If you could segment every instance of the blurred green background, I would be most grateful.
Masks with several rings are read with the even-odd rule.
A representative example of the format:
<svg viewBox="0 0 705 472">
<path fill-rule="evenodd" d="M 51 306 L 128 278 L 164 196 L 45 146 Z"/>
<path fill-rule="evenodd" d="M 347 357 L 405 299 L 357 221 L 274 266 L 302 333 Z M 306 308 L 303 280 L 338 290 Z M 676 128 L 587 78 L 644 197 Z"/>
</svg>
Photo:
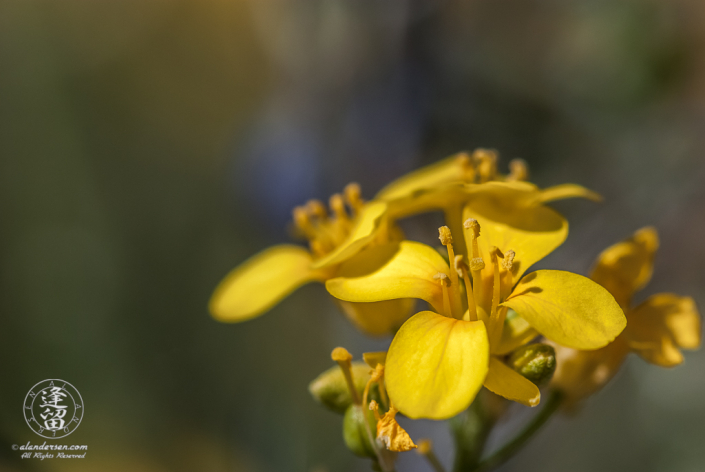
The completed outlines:
<svg viewBox="0 0 705 472">
<path fill-rule="evenodd" d="M 369 340 L 348 325 L 320 286 L 306 286 L 262 318 L 238 325 L 217 324 L 205 310 L 212 289 L 231 268 L 270 244 L 286 241 L 290 209 L 312 197 L 325 199 L 351 181 L 359 182 L 367 199 L 395 176 L 458 151 L 487 146 L 501 151 L 503 169 L 514 156 L 527 160 L 537 185 L 577 182 L 605 195 L 605 204 L 571 201 L 556 206 L 572 221 L 569 240 L 541 265 L 586 274 L 599 251 L 645 225 L 656 225 L 663 240 L 652 283 L 637 298 L 665 290 L 705 299 L 705 247 L 705 2 L 686 0 L 301 1 L 165 0 L 0 0 L 0 306 L 3 314 L 0 335 L 0 471 L 365 471 L 369 464 L 348 454 L 341 439 L 339 417 L 318 407 L 307 393 L 307 383 L 330 365 L 330 349 L 341 344 L 358 356 L 365 350 L 385 348 L 389 340 Z M 705 353 L 687 353 L 685 365 L 666 371 L 632 358 L 619 377 L 573 417 L 557 418 L 502 471 L 702 471 L 705 467 Z M 81 426 L 58 444 L 88 444 L 85 460 L 21 460 L 10 444 L 42 443 L 23 421 L 22 404 L 28 389 L 45 378 L 63 378 L 79 388 L 87 408 Z M 405 423 L 414 438 L 431 434 L 445 463 L 451 458 L 450 439 L 443 423 Z M 410 226 L 412 237 L 432 240 L 438 222 L 430 217 Z M 411 452 L 401 458 L 399 472 L 431 470 Z M 510 422 L 491 441 L 497 445 Z M 519 421 L 527 413 L 516 406 Z"/>
</svg>

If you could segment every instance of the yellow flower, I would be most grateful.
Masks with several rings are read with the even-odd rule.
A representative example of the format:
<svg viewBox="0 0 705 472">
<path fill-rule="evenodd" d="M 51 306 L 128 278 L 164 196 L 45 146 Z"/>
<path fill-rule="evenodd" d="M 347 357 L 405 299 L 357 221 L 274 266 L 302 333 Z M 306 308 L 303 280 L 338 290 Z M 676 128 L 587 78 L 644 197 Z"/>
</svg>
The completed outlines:
<svg viewBox="0 0 705 472">
<path fill-rule="evenodd" d="M 323 282 L 336 276 L 339 265 L 367 247 L 403 239 L 403 235 L 395 224 L 397 219 L 421 212 L 440 210 L 445 212 L 450 221 L 460 221 L 462 206 L 484 190 L 490 180 L 508 181 L 504 185 L 514 185 L 525 197 L 525 205 L 537 204 L 556 199 L 580 196 L 595 199 L 600 198 L 593 193 L 579 186 L 560 186 L 540 191 L 532 184 L 516 182 L 527 177 L 526 166 L 520 161 L 510 162 L 511 173 L 506 177 L 496 172 L 497 154 L 479 149 L 471 156 L 461 153 L 400 178 L 381 191 L 374 200 L 366 203 L 361 200 L 359 185 L 351 184 L 345 188 L 344 195 L 334 195 L 330 200 L 331 216 L 320 202 L 312 200 L 306 206 L 294 208 L 294 223 L 298 232 L 309 240 L 310 251 L 295 245 L 280 245 L 269 248 L 249 259 L 229 273 L 214 291 L 209 304 L 210 312 L 215 319 L 225 322 L 241 322 L 263 314 L 296 289 L 310 282 Z M 412 300 L 395 300 L 361 304 L 339 301 L 340 310 L 361 330 L 372 335 L 382 335 L 394 332 L 409 316 L 413 307 Z"/>
<path fill-rule="evenodd" d="M 683 362 L 683 356 L 679 349 L 697 349 L 700 345 L 700 316 L 692 298 L 666 293 L 655 294 L 636 307 L 632 307 L 632 299 L 635 292 L 643 288 L 651 278 L 655 253 L 658 247 L 658 236 L 654 228 L 648 227 L 639 230 L 631 237 L 608 248 L 600 254 L 591 275 L 592 279 L 610 291 L 624 310 L 627 318 L 627 327 L 614 341 L 604 348 L 593 351 L 585 351 L 563 348 L 557 349 L 558 367 L 552 383 L 554 387 L 563 391 L 571 404 L 597 391 L 616 374 L 629 352 L 634 352 L 650 363 L 665 367 L 675 366 Z"/>
<path fill-rule="evenodd" d="M 466 220 L 468 263 L 454 253 L 450 230 L 441 227 L 441 241 L 447 248 L 454 271 L 433 248 L 416 242 L 405 241 L 369 248 L 345 262 L 336 276 L 325 283 L 332 296 L 351 302 L 372 302 L 404 298 L 419 298 L 428 302 L 435 311 L 418 312 L 402 326 L 392 342 L 386 360 L 387 387 L 391 402 L 404 414 L 413 418 L 445 419 L 467 408 L 482 385 L 499 395 L 529 405 L 538 404 L 539 394 L 537 387 L 504 364 L 499 358 L 540 333 L 561 344 L 582 349 L 595 349 L 605 346 L 623 330 L 626 323 L 623 313 L 614 299 L 604 288 L 582 276 L 562 271 L 540 270 L 518 280 L 526 269 L 558 246 L 567 235 L 567 224 L 559 214 L 541 204 L 557 193 L 553 190 L 541 191 L 529 184 L 490 182 L 463 209 L 477 218 Z M 520 315 L 518 323 L 504 323 L 509 307 Z M 467 311 L 463 303 L 457 270 L 462 272 L 467 300 Z"/>
</svg>

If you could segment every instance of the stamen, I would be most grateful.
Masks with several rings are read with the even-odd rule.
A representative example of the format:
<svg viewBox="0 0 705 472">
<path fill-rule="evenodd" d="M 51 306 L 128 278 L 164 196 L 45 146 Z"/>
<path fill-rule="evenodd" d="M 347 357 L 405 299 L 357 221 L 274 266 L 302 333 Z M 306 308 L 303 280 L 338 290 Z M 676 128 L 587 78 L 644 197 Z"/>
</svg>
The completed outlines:
<svg viewBox="0 0 705 472">
<path fill-rule="evenodd" d="M 370 382 L 377 382 L 381 399 L 384 404 L 388 406 L 389 404 L 387 397 L 386 392 L 384 385 L 384 365 L 378 363 L 375 368 L 371 373 L 370 381 L 366 387 L 365 392 L 363 396 L 363 405 L 366 404 L 367 391 L 369 388 Z"/>
<path fill-rule="evenodd" d="M 468 267 L 465 263 L 462 255 L 455 256 L 455 269 L 461 271 L 465 285 L 467 298 L 468 310 L 468 321 L 476 321 L 478 320 L 475 300 L 468 272 Z"/>
<path fill-rule="evenodd" d="M 484 183 L 496 179 L 497 160 L 497 156 L 496 152 L 489 150 L 479 148 L 472 154 L 476 164 L 475 166 L 480 178 L 480 183 Z"/>
<path fill-rule="evenodd" d="M 450 281 L 447 275 L 440 272 L 433 276 L 433 280 L 439 280 L 441 284 L 443 292 L 443 303 L 444 315 L 448 317 L 453 317 L 450 308 L 450 304 L 448 290 L 448 286 L 450 285 Z"/>
<path fill-rule="evenodd" d="M 459 289 L 458 275 L 456 270 L 450 270 L 450 277 L 452 295 L 450 294 L 451 311 L 453 315 L 453 317 L 458 318 L 462 317 L 462 312 Z M 450 229 L 446 226 L 439 227 L 439 239 L 446 248 L 448 253 L 449 262 L 454 263 L 455 257 L 453 246 L 452 244 L 453 240 Z"/>
<path fill-rule="evenodd" d="M 313 239 L 316 235 L 316 231 L 311 222 L 309 213 L 305 207 L 301 206 L 298 206 L 293 209 L 292 214 L 295 226 L 309 239 Z"/>
<path fill-rule="evenodd" d="M 484 261 L 480 255 L 477 239 L 480 235 L 480 231 L 481 229 L 478 221 L 473 218 L 468 218 L 463 224 L 465 228 L 469 230 L 469 238 L 471 241 L 471 250 L 469 251 L 472 256 L 469 266 L 471 271 L 473 286 L 473 291 L 477 291 L 479 293 L 474 295 L 476 300 L 477 299 L 481 290 L 482 284 L 481 270 L 485 269 L 485 265 Z"/>
<path fill-rule="evenodd" d="M 512 250 L 508 250 L 503 259 L 501 264 L 504 269 L 507 270 L 511 270 L 515 256 L 515 252 Z"/>
<path fill-rule="evenodd" d="M 460 169 L 461 180 L 470 182 L 474 182 L 475 178 L 475 170 L 471 156 L 467 153 L 464 152 L 457 155 L 455 159 L 456 163 Z"/>
<path fill-rule="evenodd" d="M 361 197 L 361 190 L 359 184 L 355 183 L 350 183 L 344 188 L 344 192 L 345 198 L 352 210 L 355 215 L 359 213 L 362 208 L 364 203 Z"/>
<path fill-rule="evenodd" d="M 329 205 L 331 210 L 338 219 L 343 220 L 348 220 L 348 215 L 345 209 L 345 205 L 344 200 L 342 195 L 338 194 L 335 194 L 330 197 L 329 201 Z"/>
<path fill-rule="evenodd" d="M 352 356 L 344 347 L 337 347 L 332 351 L 331 356 L 332 360 L 338 363 L 345 377 L 353 402 L 357 405 L 361 404 L 359 396 L 353 380 L 351 359 L 352 361 Z"/>
<path fill-rule="evenodd" d="M 493 295 L 491 305 L 491 310 L 488 329 L 488 335 L 491 346 L 498 342 L 502 332 L 504 319 L 502 319 L 500 324 L 498 313 L 498 309 L 500 294 L 501 292 L 499 270 L 499 263 L 498 258 L 503 258 L 505 257 L 498 248 L 493 246 L 490 250 L 490 255 L 493 266 Z M 506 310 L 502 310 L 504 315 L 506 315 Z"/>
<path fill-rule="evenodd" d="M 369 405 L 369 409 L 373 411 L 376 419 L 379 422 L 381 419 L 381 417 L 378 410 L 379 406 L 375 400 L 371 400 L 370 404 Z"/>
<path fill-rule="evenodd" d="M 307 201 L 306 208 L 309 214 L 314 216 L 323 221 L 327 220 L 328 216 L 327 210 L 323 203 L 319 200 L 314 199 Z"/>
<path fill-rule="evenodd" d="M 509 162 L 510 173 L 505 180 L 509 181 L 524 181 L 528 180 L 528 167 L 526 162 L 522 159 L 514 159 Z"/>
</svg>

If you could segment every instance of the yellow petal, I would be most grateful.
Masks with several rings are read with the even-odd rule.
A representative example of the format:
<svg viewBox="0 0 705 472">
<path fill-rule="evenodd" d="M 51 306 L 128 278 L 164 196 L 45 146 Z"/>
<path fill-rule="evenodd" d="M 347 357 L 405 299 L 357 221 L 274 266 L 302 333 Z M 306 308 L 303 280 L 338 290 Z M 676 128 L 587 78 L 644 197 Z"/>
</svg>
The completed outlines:
<svg viewBox="0 0 705 472">
<path fill-rule="evenodd" d="M 494 393 L 510 400 L 518 402 L 531 407 L 538 405 L 540 401 L 540 391 L 536 385 L 515 371 L 493 356 L 489 360 L 489 370 L 487 376 L 484 381 L 484 386 Z"/>
<path fill-rule="evenodd" d="M 313 281 L 324 281 L 328 274 L 324 271 L 312 270 L 310 266 L 312 261 L 310 253 L 301 247 L 290 245 L 280 245 L 268 249 L 254 256 L 230 272 L 215 290 L 209 303 L 210 312 L 215 319 L 226 322 L 239 322 L 261 315 L 301 285 Z"/>
<path fill-rule="evenodd" d="M 343 312 L 352 323 L 359 329 L 369 335 L 376 336 L 382 336 L 394 334 L 399 328 L 412 314 L 417 300 L 409 299 L 399 299 L 395 300 L 389 300 L 367 303 L 358 303 L 335 300 Z"/>
<path fill-rule="evenodd" d="M 464 180 L 472 170 L 472 166 L 468 155 L 464 153 L 460 153 L 442 160 L 434 164 L 422 168 L 397 179 L 382 189 L 375 197 L 376 200 L 392 200 L 407 197 L 422 189 L 431 188 L 444 183 L 460 180 Z"/>
<path fill-rule="evenodd" d="M 654 256 L 659 244 L 657 232 L 654 228 L 646 227 L 635 232 L 633 236 L 604 250 L 598 258 L 591 274 L 592 279 L 609 290 L 621 305 L 626 309 L 635 291 L 643 288 L 652 276 Z"/>
<path fill-rule="evenodd" d="M 314 269 L 332 266 L 345 260 L 357 253 L 377 237 L 379 232 L 384 230 L 387 209 L 387 205 L 382 202 L 372 201 L 364 206 L 355 220 L 354 226 L 349 235 L 342 243 L 331 252 L 323 257 L 315 261 L 312 266 Z"/>
<path fill-rule="evenodd" d="M 664 293 L 652 296 L 634 310 L 629 316 L 629 324 L 626 332 L 630 348 L 649 362 L 666 367 L 676 365 L 682 362 L 683 357 L 678 348 L 695 349 L 700 346 L 701 338 L 701 320 L 693 299 L 689 297 L 680 297 L 673 294 Z"/>
<path fill-rule="evenodd" d="M 517 313 L 510 309 L 505 320 L 501 339 L 498 346 L 490 346 L 493 354 L 503 355 L 511 352 L 522 346 L 537 337 L 539 333 L 530 326 L 528 322 L 516 314 Z"/>
<path fill-rule="evenodd" d="M 556 355 L 556 370 L 551 382 L 552 387 L 559 390 L 565 394 L 568 407 L 600 390 L 618 371 L 629 351 L 623 336 L 619 336 L 615 341 L 600 349 L 591 351 L 576 350 L 554 344 Z"/>
<path fill-rule="evenodd" d="M 376 368 L 377 364 L 385 365 L 386 361 L 387 351 L 378 351 L 376 352 L 371 352 L 363 353 L 363 359 L 366 364 L 372 368 Z"/>
<path fill-rule="evenodd" d="M 440 312 L 443 308 L 443 297 L 441 285 L 433 277 L 440 272 L 448 274 L 449 268 L 445 261 L 436 250 L 423 244 L 409 241 L 398 242 L 368 248 L 353 257 L 340 266 L 336 277 L 327 281 L 326 288 L 336 298 L 347 301 L 360 302 L 372 302 L 404 298 L 424 299 Z"/>
<path fill-rule="evenodd" d="M 417 448 L 408 434 L 398 423 L 395 418 L 397 410 L 392 406 L 388 412 L 377 422 L 377 438 L 384 443 L 388 450 L 396 452 L 402 452 Z"/>
<path fill-rule="evenodd" d="M 511 307 L 534 328 L 546 337 L 564 346 L 587 350 L 600 348 L 612 341 L 626 327 L 626 319 L 622 310 L 607 290 L 585 277 L 568 272 L 551 270 L 540 270 L 525 276 L 517 285 L 503 305 Z"/>
<path fill-rule="evenodd" d="M 404 324 L 395 337 L 388 352 L 385 368 L 386 384 L 390 400 L 404 414 L 412 418 L 446 419 L 459 413 L 468 407 L 481 387 L 487 372 L 489 357 L 489 344 L 484 323 L 480 321 L 469 322 L 450 318 L 428 311 L 415 314 Z"/>
</svg>

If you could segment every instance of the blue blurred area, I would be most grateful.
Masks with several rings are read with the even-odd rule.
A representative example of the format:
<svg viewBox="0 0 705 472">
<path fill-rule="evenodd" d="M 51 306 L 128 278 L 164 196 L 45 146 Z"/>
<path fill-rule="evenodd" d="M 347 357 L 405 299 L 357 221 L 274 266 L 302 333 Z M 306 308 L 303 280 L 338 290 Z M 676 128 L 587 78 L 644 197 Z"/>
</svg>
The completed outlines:
<svg viewBox="0 0 705 472">
<path fill-rule="evenodd" d="M 369 199 L 390 179 L 461 150 L 488 147 L 500 150 L 502 171 L 511 157 L 525 158 L 538 185 L 578 182 L 606 196 L 604 205 L 571 201 L 555 205 L 571 220 L 571 236 L 542 266 L 586 273 L 599 251 L 646 225 L 656 225 L 662 238 L 653 281 L 638 297 L 669 290 L 705 301 L 702 236 L 705 232 L 705 54 L 705 7 L 687 0 L 477 1 L 365 1 L 129 0 L 100 2 L 11 0 L 0 3 L 0 303 L 3 323 L 0 332 L 0 469 L 52 471 L 368 471 L 368 463 L 349 455 L 341 441 L 339 417 L 318 407 L 307 393 L 307 383 L 330 365 L 330 349 L 343 344 L 354 354 L 385 347 L 388 340 L 367 340 L 345 321 L 320 286 L 305 286 L 263 317 L 238 325 L 217 324 L 205 308 L 213 288 L 230 269 L 270 244 L 287 241 L 291 208 L 313 198 L 325 200 L 353 180 Z M 632 358 L 619 377 L 574 417 L 558 418 L 502 470 L 699 471 L 704 463 L 705 410 L 702 353 L 691 353 L 683 366 L 665 371 Z M 38 441 L 21 416 L 22 401 L 32 384 L 56 376 L 75 384 L 87 404 L 83 422 L 67 443 L 90 445 L 85 461 L 20 461 L 9 445 Z M 431 434 L 445 463 L 452 451 L 444 424 L 404 422 L 415 439 Z M 437 216 L 405 223 L 412 237 L 433 241 Z M 413 453 L 401 458 L 399 471 L 428 470 Z M 518 422 L 528 413 L 517 407 Z"/>
</svg>

